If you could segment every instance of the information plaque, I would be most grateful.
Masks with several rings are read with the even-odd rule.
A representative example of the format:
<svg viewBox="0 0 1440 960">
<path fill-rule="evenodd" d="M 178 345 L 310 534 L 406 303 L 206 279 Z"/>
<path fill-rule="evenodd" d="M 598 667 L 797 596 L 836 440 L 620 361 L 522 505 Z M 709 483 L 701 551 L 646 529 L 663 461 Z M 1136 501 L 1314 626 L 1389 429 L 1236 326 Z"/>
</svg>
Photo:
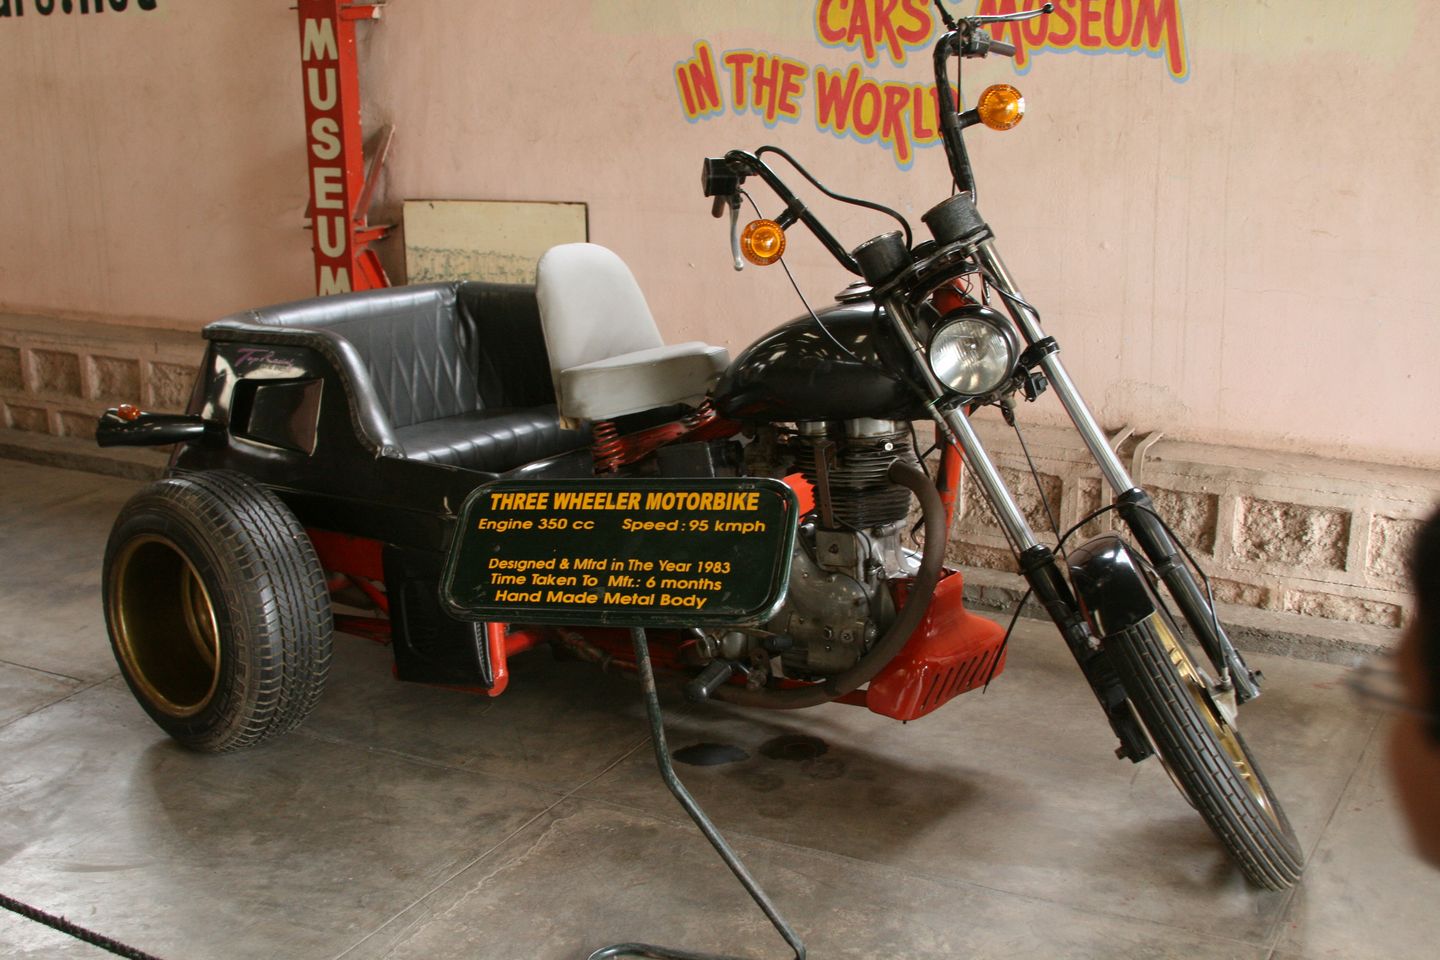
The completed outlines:
<svg viewBox="0 0 1440 960">
<path fill-rule="evenodd" d="M 768 619 L 784 598 L 797 522 L 797 502 L 791 489 L 779 481 L 762 478 L 719 479 L 500 481 L 478 488 L 466 499 L 440 591 L 451 612 L 460 618 L 515 623 L 556 623 L 648 627 L 756 623 Z"/>
</svg>

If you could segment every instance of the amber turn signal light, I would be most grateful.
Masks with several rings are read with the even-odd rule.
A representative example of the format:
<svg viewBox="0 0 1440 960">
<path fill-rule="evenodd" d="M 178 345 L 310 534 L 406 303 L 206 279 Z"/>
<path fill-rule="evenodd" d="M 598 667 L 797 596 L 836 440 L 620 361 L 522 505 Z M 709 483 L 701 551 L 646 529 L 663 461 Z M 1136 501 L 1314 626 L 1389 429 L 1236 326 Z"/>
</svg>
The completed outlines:
<svg viewBox="0 0 1440 960">
<path fill-rule="evenodd" d="M 1012 129 L 1020 122 L 1024 115 L 1025 109 L 1024 97 L 1016 87 L 1006 84 L 996 84 L 985 89 L 980 96 L 976 108 L 980 120 L 989 128 L 1001 131 Z"/>
<path fill-rule="evenodd" d="M 740 249 L 747 260 L 758 266 L 770 265 L 779 260 L 785 251 L 786 240 L 783 228 L 776 221 L 762 219 L 750 222 L 743 230 L 740 240 Z"/>
<path fill-rule="evenodd" d="M 141 413 L 140 409 L 135 405 L 128 403 L 123 403 L 117 408 L 116 412 L 120 419 L 127 421 L 134 421 L 138 419 Z"/>
</svg>

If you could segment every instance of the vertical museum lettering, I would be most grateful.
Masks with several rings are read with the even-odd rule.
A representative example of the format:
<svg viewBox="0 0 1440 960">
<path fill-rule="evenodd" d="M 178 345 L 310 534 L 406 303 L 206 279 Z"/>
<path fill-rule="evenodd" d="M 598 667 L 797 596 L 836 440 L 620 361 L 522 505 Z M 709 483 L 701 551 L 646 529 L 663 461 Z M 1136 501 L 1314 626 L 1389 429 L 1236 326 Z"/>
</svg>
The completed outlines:
<svg viewBox="0 0 1440 960">
<path fill-rule="evenodd" d="M 342 151 L 341 142 L 339 55 L 334 21 L 326 18 L 306 18 L 303 23 L 302 50 L 306 111 L 310 120 L 308 132 L 314 236 L 317 249 L 318 293 L 325 294 L 350 291 L 352 287 L 349 265 L 349 239 L 345 170 L 338 162 Z"/>
<path fill-rule="evenodd" d="M 32 0 L 27 8 L 26 0 L 0 0 L 0 18 L 25 16 L 28 10 L 39 16 L 49 16 L 58 12 L 66 15 L 75 14 L 100 14 L 109 11 L 122 13 L 128 10 L 153 11 L 157 9 L 159 0 L 96 0 Z"/>
</svg>

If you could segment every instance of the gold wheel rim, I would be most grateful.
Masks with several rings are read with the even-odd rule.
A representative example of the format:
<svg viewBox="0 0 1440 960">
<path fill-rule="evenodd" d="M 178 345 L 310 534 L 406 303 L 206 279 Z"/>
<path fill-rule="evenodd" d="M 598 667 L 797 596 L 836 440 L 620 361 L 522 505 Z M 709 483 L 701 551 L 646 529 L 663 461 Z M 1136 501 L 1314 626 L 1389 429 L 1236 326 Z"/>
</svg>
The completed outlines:
<svg viewBox="0 0 1440 960">
<path fill-rule="evenodd" d="M 1154 619 L 1158 635 L 1177 674 L 1255 803 L 1271 821 L 1280 826 L 1278 813 L 1244 746 L 1240 741 L 1237 732 L 1214 703 L 1205 676 L 1197 666 L 1165 617 L 1157 615 Z"/>
<path fill-rule="evenodd" d="M 109 584 L 109 613 L 116 650 L 127 675 L 150 704 L 166 715 L 179 719 L 191 717 L 205 709 L 213 699 L 219 680 L 221 653 L 216 610 L 203 580 L 187 555 L 168 538 L 149 533 L 127 542 L 112 565 Z"/>
</svg>

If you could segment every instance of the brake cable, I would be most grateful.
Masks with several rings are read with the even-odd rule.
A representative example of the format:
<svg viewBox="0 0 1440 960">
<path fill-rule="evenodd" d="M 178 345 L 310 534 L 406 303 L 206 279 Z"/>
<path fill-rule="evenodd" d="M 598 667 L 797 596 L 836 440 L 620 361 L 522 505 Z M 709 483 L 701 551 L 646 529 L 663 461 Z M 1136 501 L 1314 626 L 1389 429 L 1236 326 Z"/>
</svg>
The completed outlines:
<svg viewBox="0 0 1440 960">
<path fill-rule="evenodd" d="M 782 148 L 771 145 L 765 145 L 754 151 L 757 158 L 766 153 L 773 153 L 785 159 L 799 173 L 824 195 L 836 201 L 874 210 L 890 216 L 899 223 L 904 233 L 907 250 L 913 247 L 913 232 L 907 220 L 899 213 L 890 207 L 874 202 L 837 193 L 826 187 L 790 154 Z"/>
</svg>

